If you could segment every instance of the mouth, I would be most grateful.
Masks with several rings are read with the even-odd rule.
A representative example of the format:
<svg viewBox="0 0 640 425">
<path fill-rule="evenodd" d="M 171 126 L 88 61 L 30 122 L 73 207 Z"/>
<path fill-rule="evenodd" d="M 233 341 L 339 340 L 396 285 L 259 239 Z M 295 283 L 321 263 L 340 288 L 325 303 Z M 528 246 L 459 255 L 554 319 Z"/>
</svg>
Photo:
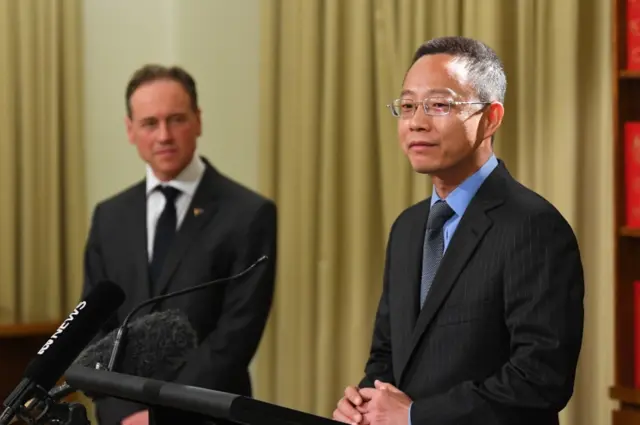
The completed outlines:
<svg viewBox="0 0 640 425">
<path fill-rule="evenodd" d="M 426 149 L 437 147 L 439 145 L 435 142 L 421 141 L 414 141 L 409 143 L 408 148 L 411 149 L 421 150 Z"/>
<path fill-rule="evenodd" d="M 154 154 L 158 156 L 171 155 L 175 153 L 176 153 L 176 149 L 170 148 L 167 148 L 156 151 Z"/>
</svg>

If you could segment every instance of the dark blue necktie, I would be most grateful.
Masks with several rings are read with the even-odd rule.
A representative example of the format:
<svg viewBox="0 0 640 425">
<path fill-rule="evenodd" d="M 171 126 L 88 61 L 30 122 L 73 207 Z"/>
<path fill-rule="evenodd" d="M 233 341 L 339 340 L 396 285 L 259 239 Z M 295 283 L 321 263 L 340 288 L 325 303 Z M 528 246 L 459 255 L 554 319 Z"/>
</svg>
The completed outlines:
<svg viewBox="0 0 640 425">
<path fill-rule="evenodd" d="M 422 271 L 420 291 L 420 307 L 422 308 L 423 305 L 431 286 L 444 252 L 444 236 L 443 227 L 445 222 L 453 216 L 454 212 L 445 201 L 439 200 L 431 207 L 427 223 L 427 228 L 424 241 L 423 252 Z"/>
<path fill-rule="evenodd" d="M 177 223 L 177 216 L 175 202 L 181 192 L 180 190 L 169 186 L 159 186 L 156 190 L 160 191 L 165 197 L 165 206 L 158 220 L 154 237 L 153 254 L 150 266 L 150 276 L 152 284 L 156 284 L 160 275 L 165 258 L 170 248 L 176 233 Z"/>
</svg>

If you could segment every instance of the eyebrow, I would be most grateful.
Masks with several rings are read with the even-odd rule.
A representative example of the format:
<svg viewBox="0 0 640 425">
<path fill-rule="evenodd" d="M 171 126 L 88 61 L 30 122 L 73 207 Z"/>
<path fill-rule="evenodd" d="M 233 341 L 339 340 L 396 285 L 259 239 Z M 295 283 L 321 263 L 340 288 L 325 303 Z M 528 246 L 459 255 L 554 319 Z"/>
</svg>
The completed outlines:
<svg viewBox="0 0 640 425">
<path fill-rule="evenodd" d="M 432 89 L 427 92 L 427 95 L 439 94 L 444 95 L 454 96 L 457 94 L 456 93 L 449 89 L 439 88 L 441 89 Z M 400 97 L 402 97 L 408 95 L 413 95 L 417 94 L 412 90 L 406 89 L 400 93 Z"/>
<path fill-rule="evenodd" d="M 158 117 L 154 116 L 145 116 L 147 117 L 143 117 L 138 120 L 140 122 L 147 122 L 158 121 Z M 182 112 L 178 112 L 170 114 L 166 117 L 168 119 L 187 116 L 186 115 L 186 113 Z"/>
</svg>

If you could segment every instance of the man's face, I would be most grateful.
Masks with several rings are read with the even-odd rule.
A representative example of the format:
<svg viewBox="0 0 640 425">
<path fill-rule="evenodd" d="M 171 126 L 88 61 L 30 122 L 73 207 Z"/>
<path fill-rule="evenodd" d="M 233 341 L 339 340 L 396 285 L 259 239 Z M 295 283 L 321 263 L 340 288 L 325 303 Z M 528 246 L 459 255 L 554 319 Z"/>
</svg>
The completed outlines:
<svg viewBox="0 0 640 425">
<path fill-rule="evenodd" d="M 157 178 L 163 181 L 167 181 L 176 177 L 189 163 L 192 159 L 196 148 L 196 141 L 201 132 L 200 110 L 193 111 L 190 96 L 180 83 L 169 79 L 160 79 L 141 85 L 130 98 L 131 116 L 126 118 L 126 124 L 128 137 L 131 143 L 136 145 L 140 157 L 149 164 Z"/>
<path fill-rule="evenodd" d="M 467 78 L 468 74 L 463 62 L 450 55 L 443 54 L 425 55 L 414 63 L 406 75 L 401 96 L 404 101 L 421 102 L 428 98 L 433 99 L 429 104 L 433 112 L 450 110 L 448 114 L 437 116 L 427 115 L 420 103 L 413 116 L 398 119 L 398 127 L 399 141 L 413 168 L 417 172 L 437 176 L 466 173 L 479 155 L 489 157 L 492 151 L 490 138 L 497 128 L 502 117 L 502 105 L 496 102 L 488 106 L 477 104 L 451 105 L 449 110 L 448 101 L 480 102 Z"/>
</svg>

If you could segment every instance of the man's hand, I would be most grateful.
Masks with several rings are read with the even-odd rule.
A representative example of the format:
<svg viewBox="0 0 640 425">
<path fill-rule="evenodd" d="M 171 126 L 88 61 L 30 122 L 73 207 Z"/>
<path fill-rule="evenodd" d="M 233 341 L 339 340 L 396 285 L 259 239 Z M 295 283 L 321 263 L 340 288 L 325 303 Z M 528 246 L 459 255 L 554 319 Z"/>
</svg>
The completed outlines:
<svg viewBox="0 0 640 425">
<path fill-rule="evenodd" d="M 343 397 L 339 401 L 336 408 L 333 413 L 333 418 L 334 420 L 350 424 L 354 424 L 367 425 L 368 423 L 361 412 L 366 409 L 367 400 L 360 394 L 360 389 L 354 386 L 350 386 L 345 389 Z"/>
<path fill-rule="evenodd" d="M 127 417 L 121 421 L 121 425 L 149 425 L 149 413 L 148 409 L 143 411 L 137 412 Z"/>
<path fill-rule="evenodd" d="M 367 423 L 373 425 L 403 425 L 408 424 L 409 414 L 409 408 L 412 402 L 408 396 L 391 384 L 375 380 L 375 388 L 364 388 L 359 391 L 359 394 L 363 399 L 368 400 L 364 409 L 364 421 L 361 423 Z"/>
</svg>

